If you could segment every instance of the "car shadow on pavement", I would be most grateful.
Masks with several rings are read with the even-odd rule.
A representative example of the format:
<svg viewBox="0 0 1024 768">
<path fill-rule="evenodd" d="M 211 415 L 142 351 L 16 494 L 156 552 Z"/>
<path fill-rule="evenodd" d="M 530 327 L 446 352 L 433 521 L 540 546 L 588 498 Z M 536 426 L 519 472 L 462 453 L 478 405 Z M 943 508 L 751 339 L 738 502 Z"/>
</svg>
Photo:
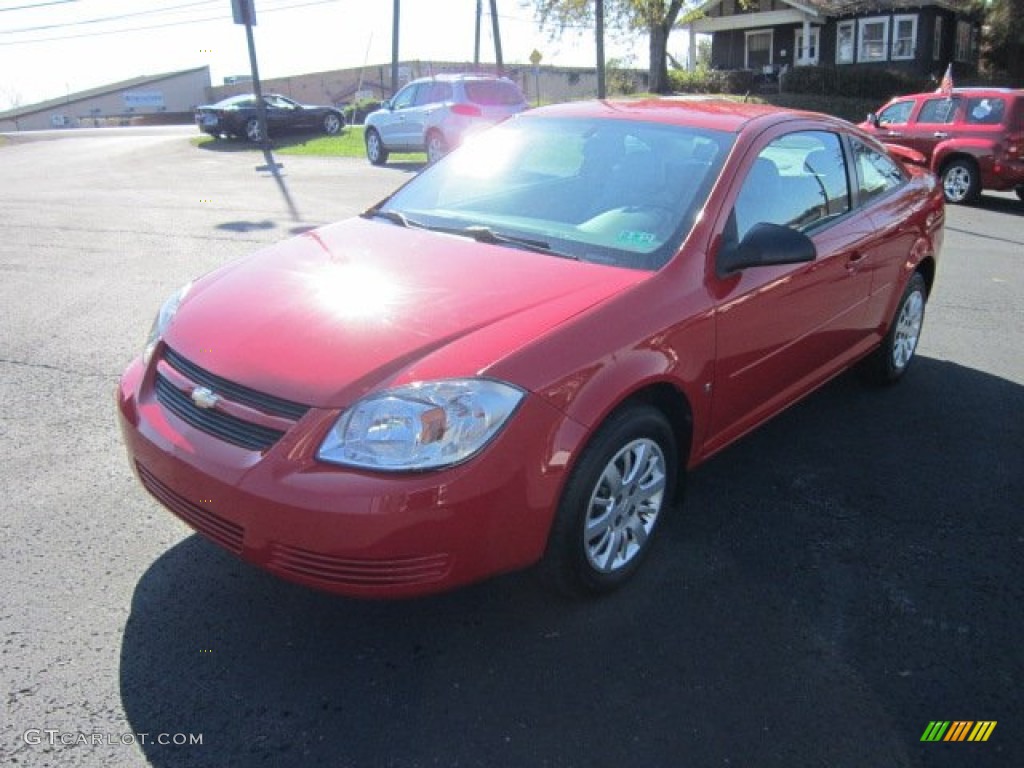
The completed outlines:
<svg viewBox="0 0 1024 768">
<path fill-rule="evenodd" d="M 134 733 L 201 734 L 202 745 L 140 745 L 152 766 L 476 766 L 847 765 L 851 766 L 1022 765 L 1021 742 L 1000 736 L 1000 728 L 1021 719 L 1022 539 L 1024 386 L 951 363 L 920 357 L 900 386 L 873 390 L 851 375 L 842 377 L 692 473 L 683 512 L 668 519 L 651 558 L 631 585 L 604 599 L 573 602 L 550 594 L 528 574 L 503 577 L 449 595 L 398 602 L 353 601 L 292 586 L 240 562 L 198 536 L 188 537 L 154 562 L 136 585 L 121 651 L 120 684 L 124 710 Z M 971 757 L 919 741 L 930 720 L 955 718 L 1000 720 L 989 743 L 963 746 Z"/>
<path fill-rule="evenodd" d="M 975 206 L 997 212 L 1024 217 L 1024 201 L 1015 197 L 1003 196 L 999 196 L 983 193 L 974 204 Z"/>
</svg>

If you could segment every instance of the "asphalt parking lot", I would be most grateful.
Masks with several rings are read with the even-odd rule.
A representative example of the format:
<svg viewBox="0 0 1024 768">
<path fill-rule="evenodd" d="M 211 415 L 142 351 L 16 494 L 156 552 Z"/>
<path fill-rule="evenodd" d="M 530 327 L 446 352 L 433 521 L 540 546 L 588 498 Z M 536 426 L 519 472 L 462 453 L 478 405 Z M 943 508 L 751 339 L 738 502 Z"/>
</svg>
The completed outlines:
<svg viewBox="0 0 1024 768">
<path fill-rule="evenodd" d="M 914 766 L 1023 766 L 1024 592 L 1024 205 L 1011 194 L 986 194 L 978 206 L 948 209 L 946 244 L 915 367 L 899 386 L 877 391 L 846 375 L 693 473 L 686 502 L 634 584 L 603 600 L 573 603 L 550 595 L 527 574 L 500 578 L 450 595 L 395 603 L 356 602 L 294 587 L 237 561 L 190 531 L 145 494 L 131 474 L 116 428 L 112 391 L 120 371 L 140 348 L 156 308 L 169 292 L 193 276 L 284 237 L 361 211 L 408 178 L 416 166 L 372 167 L 363 160 L 285 157 L 280 179 L 263 169 L 259 154 L 199 150 L 188 142 L 195 129 L 85 132 L 0 147 L 0 574 L 5 587 L 0 616 L 0 676 L 6 693 L 0 764 L 31 766 Z M 932 720 L 998 721 L 985 743 L 921 743 L 922 732 Z"/>
</svg>

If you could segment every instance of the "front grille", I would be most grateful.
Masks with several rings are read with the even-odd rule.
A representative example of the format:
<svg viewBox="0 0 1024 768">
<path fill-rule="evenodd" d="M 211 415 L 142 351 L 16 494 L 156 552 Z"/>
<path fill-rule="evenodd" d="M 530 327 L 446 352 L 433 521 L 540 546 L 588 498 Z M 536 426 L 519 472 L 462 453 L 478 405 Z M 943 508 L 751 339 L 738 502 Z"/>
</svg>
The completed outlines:
<svg viewBox="0 0 1024 768">
<path fill-rule="evenodd" d="M 181 382 L 175 383 L 158 369 L 155 381 L 155 389 L 158 401 L 168 410 L 187 423 L 222 440 L 250 450 L 265 451 L 285 434 L 281 429 L 252 422 L 217 408 L 200 408 L 191 398 L 191 390 L 183 391 Z M 308 406 L 254 390 L 216 375 L 193 363 L 168 347 L 163 354 L 163 362 L 192 385 L 206 387 L 225 400 L 272 417 L 296 421 L 308 412 Z"/>
<path fill-rule="evenodd" d="M 425 584 L 440 580 L 448 574 L 451 566 L 450 556 L 443 553 L 425 556 L 382 560 L 364 560 L 336 557 L 282 544 L 275 544 L 267 567 L 282 573 L 322 582 L 326 585 L 334 584 L 365 587 Z"/>
<path fill-rule="evenodd" d="M 152 495 L 171 511 L 196 530 L 235 554 L 242 554 L 244 528 L 186 499 L 160 481 L 142 465 L 136 462 L 136 468 L 143 485 Z"/>
<path fill-rule="evenodd" d="M 309 411 L 308 406 L 254 390 L 230 381 L 207 371 L 183 357 L 168 346 L 164 352 L 163 359 L 170 365 L 197 385 L 206 387 L 229 400 L 258 409 L 263 412 L 297 421 Z"/>
<path fill-rule="evenodd" d="M 181 419 L 194 427 L 230 443 L 252 450 L 263 451 L 269 449 L 285 432 L 248 422 L 214 409 L 199 408 L 188 395 L 178 389 L 159 373 L 156 378 L 155 386 L 158 402 Z"/>
</svg>

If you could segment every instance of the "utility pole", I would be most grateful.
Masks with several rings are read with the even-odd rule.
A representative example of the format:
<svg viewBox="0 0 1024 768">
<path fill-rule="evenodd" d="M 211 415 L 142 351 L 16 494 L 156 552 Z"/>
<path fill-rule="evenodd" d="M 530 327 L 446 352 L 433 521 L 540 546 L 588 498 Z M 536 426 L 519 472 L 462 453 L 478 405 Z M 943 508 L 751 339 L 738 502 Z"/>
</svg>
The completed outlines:
<svg viewBox="0 0 1024 768">
<path fill-rule="evenodd" d="M 253 0 L 233 0 L 232 5 L 234 23 L 239 24 L 244 24 L 245 28 L 253 86 L 253 92 L 255 97 L 260 136 L 260 144 L 266 152 L 270 147 L 266 114 L 266 106 L 263 99 L 252 27 L 256 22 Z"/>
<path fill-rule="evenodd" d="M 605 65 L 604 46 L 604 4 L 603 0 L 596 0 L 595 5 L 597 68 L 597 97 L 600 99 L 606 99 Z"/>
<path fill-rule="evenodd" d="M 482 0 L 476 0 L 475 38 L 474 51 L 474 67 L 478 68 L 480 61 L 481 30 L 482 14 Z"/>
<path fill-rule="evenodd" d="M 400 6 L 401 0 L 393 0 L 393 17 L 392 50 L 391 79 L 392 98 L 397 93 L 399 76 L 398 66 L 399 58 L 399 39 L 400 17 Z"/>
<path fill-rule="evenodd" d="M 499 22 L 497 11 L 496 0 L 490 0 L 490 6 L 492 21 L 492 25 L 495 47 L 496 65 L 499 75 L 502 74 L 504 69 L 500 35 Z"/>
</svg>

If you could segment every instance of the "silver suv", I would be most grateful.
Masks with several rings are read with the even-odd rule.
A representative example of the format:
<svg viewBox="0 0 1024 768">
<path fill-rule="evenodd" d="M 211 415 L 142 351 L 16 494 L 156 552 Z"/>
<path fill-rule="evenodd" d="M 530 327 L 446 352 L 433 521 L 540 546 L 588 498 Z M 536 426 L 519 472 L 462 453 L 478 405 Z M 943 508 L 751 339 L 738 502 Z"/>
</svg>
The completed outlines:
<svg viewBox="0 0 1024 768">
<path fill-rule="evenodd" d="M 457 145 L 468 131 L 499 122 L 527 108 L 525 97 L 517 85 L 508 79 L 482 75 L 439 75 L 410 82 L 378 110 L 367 116 L 365 123 L 365 143 L 368 160 L 375 165 L 385 164 L 391 152 L 426 152 L 430 163 L 435 162 Z"/>
</svg>

